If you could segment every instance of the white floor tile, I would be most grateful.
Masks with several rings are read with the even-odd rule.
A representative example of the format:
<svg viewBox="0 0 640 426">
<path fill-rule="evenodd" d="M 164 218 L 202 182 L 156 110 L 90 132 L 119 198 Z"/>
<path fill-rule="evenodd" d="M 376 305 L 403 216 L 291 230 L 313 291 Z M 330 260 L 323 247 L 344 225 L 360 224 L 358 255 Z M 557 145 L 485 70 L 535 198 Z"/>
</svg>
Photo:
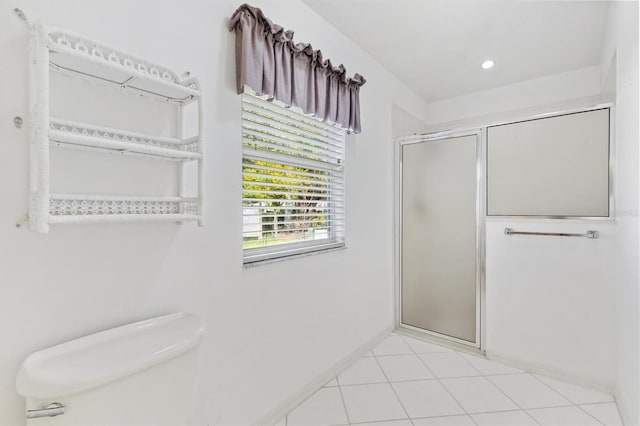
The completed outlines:
<svg viewBox="0 0 640 426">
<path fill-rule="evenodd" d="M 342 388 L 342 393 L 351 423 L 366 422 L 371 422 L 389 420 L 406 419 L 407 416 L 399 401 L 390 385 L 386 384 L 375 384 L 352 386 L 347 386 Z"/>
<path fill-rule="evenodd" d="M 572 425 L 576 426 L 599 425 L 601 424 L 594 418 L 576 406 L 571 406 L 569 407 L 561 407 L 527 410 L 527 413 L 533 417 L 536 421 L 542 425 L 556 426 L 557 425 Z"/>
<path fill-rule="evenodd" d="M 402 403 L 411 418 L 442 416 L 460 414 L 464 414 L 464 410 L 459 405 L 446 390 L 437 380 L 401 382 L 392 384 Z"/>
<path fill-rule="evenodd" d="M 324 385 L 324 387 L 333 387 L 338 386 L 337 380 L 335 378 L 333 379 Z"/>
<path fill-rule="evenodd" d="M 286 424 L 286 416 L 285 416 L 275 423 L 274 426 L 285 426 Z"/>
<path fill-rule="evenodd" d="M 417 355 L 395 355 L 391 356 L 379 357 L 378 360 L 385 374 L 390 381 L 395 381 L 418 380 L 435 378 L 429 370 L 418 357 Z"/>
<path fill-rule="evenodd" d="M 618 426 L 623 424 L 620 418 L 619 412 L 617 407 L 615 403 L 603 403 L 597 404 L 580 405 L 581 408 L 601 422 L 608 426 Z"/>
<path fill-rule="evenodd" d="M 482 426 L 512 426 L 516 425 L 520 426 L 529 425 L 538 425 L 526 412 L 520 410 L 518 411 L 514 411 L 490 413 L 473 414 L 471 416 L 477 425 Z"/>
<path fill-rule="evenodd" d="M 555 407 L 557 406 L 570 405 L 570 402 L 529 374 L 516 374 L 510 375 L 487 376 L 493 383 L 516 403 L 521 407 L 526 409 L 533 408 Z"/>
<path fill-rule="evenodd" d="M 456 352 L 449 352 L 447 353 L 424 353 L 419 355 L 436 377 L 441 378 L 463 377 L 474 376 L 478 376 L 482 375 L 468 363 Z"/>
<path fill-rule="evenodd" d="M 287 422 L 288 425 L 335 425 L 348 424 L 348 423 L 339 388 L 323 388 L 310 397 L 288 415 Z"/>
<path fill-rule="evenodd" d="M 409 337 L 404 336 L 405 340 L 413 350 L 417 353 L 445 352 L 452 352 L 452 350 L 448 348 L 434 344 L 421 340 Z"/>
<path fill-rule="evenodd" d="M 492 361 L 482 357 L 466 354 L 461 354 L 462 357 L 468 362 L 477 370 L 484 375 L 514 374 L 520 373 L 524 373 L 524 371 L 503 364 L 498 362 Z"/>
<path fill-rule="evenodd" d="M 389 420 L 377 422 L 358 423 L 354 425 L 361 426 L 411 426 L 412 424 L 411 420 L 407 419 L 403 419 L 405 420 Z"/>
<path fill-rule="evenodd" d="M 440 381 L 453 396 L 458 403 L 469 413 L 482 413 L 498 411 L 518 410 L 520 408 L 484 377 L 476 377 L 472 378 L 444 379 Z"/>
<path fill-rule="evenodd" d="M 552 388 L 575 404 L 585 404 L 605 402 L 613 402 L 613 397 L 607 393 L 579 386 L 543 376 L 537 375 L 533 375 L 537 378 Z"/>
<path fill-rule="evenodd" d="M 387 337 L 371 351 L 377 356 L 391 355 L 406 354 L 412 354 L 413 352 L 401 336 L 393 334 Z"/>
<path fill-rule="evenodd" d="M 463 425 L 527 425 L 539 423 L 543 425 L 582 425 L 602 424 L 614 426 L 622 425 L 617 407 L 611 396 L 605 393 L 544 377 L 521 372 L 517 369 L 467 353 L 461 353 L 426 342 L 397 334 L 391 334 L 375 348 L 301 404 L 276 424 L 276 426 L 357 424 L 361 426 Z"/>
<path fill-rule="evenodd" d="M 465 415 L 461 415 L 457 416 L 453 416 L 435 417 L 427 418 L 413 419 L 413 424 L 418 426 L 461 426 L 476 425 L 473 421 L 469 416 Z"/>
<path fill-rule="evenodd" d="M 387 381 L 375 357 L 365 357 L 360 359 L 338 376 L 338 383 L 341 385 L 353 385 L 360 384 L 383 383 L 387 382 Z"/>
</svg>

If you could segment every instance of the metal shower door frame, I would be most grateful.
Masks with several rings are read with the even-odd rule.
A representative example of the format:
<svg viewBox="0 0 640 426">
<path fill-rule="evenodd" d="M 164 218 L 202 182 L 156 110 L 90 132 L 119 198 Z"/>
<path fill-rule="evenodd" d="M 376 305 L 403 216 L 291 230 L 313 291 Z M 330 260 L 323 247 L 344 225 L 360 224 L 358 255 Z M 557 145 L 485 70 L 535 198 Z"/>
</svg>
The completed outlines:
<svg viewBox="0 0 640 426">
<path fill-rule="evenodd" d="M 395 276 L 396 280 L 395 291 L 395 327 L 417 332 L 449 342 L 484 351 L 486 336 L 485 325 L 485 256 L 486 237 L 485 228 L 485 218 L 486 206 L 485 187 L 486 171 L 484 165 L 486 149 L 486 128 L 474 128 L 472 129 L 447 131 L 429 134 L 412 136 L 395 140 L 395 203 L 396 207 L 395 228 Z M 402 155 L 404 146 L 419 143 L 427 143 L 466 136 L 475 136 L 476 140 L 476 334 L 475 342 L 472 342 L 402 323 L 402 221 L 403 213 L 402 184 L 403 168 Z"/>
</svg>

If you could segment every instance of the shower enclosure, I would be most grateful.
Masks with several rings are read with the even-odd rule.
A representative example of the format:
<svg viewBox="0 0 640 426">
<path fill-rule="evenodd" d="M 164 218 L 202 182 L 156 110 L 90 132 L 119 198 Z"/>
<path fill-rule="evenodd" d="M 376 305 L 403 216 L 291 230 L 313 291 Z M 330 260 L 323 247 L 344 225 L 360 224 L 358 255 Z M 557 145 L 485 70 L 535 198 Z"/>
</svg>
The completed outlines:
<svg viewBox="0 0 640 426">
<path fill-rule="evenodd" d="M 482 180 L 483 133 L 478 130 L 469 132 L 450 132 L 405 138 L 396 141 L 397 167 L 397 203 L 398 207 L 397 234 L 398 295 L 397 326 L 481 349 L 481 294 L 483 286 L 483 238 L 484 190 Z"/>
</svg>

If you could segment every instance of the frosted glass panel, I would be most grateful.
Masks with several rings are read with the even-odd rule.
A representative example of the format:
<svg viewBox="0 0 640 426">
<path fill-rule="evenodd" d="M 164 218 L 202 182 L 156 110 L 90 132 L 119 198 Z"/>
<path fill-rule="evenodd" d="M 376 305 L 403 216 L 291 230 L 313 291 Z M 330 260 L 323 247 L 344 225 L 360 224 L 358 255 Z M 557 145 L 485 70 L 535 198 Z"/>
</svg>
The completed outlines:
<svg viewBox="0 0 640 426">
<path fill-rule="evenodd" d="M 476 342 L 476 211 L 477 189 L 476 136 L 467 136 L 407 145 L 402 146 L 402 323 L 472 342 Z"/>
<path fill-rule="evenodd" d="M 487 215 L 605 217 L 609 215 L 609 109 L 596 110 L 491 127 L 487 128 Z"/>
</svg>

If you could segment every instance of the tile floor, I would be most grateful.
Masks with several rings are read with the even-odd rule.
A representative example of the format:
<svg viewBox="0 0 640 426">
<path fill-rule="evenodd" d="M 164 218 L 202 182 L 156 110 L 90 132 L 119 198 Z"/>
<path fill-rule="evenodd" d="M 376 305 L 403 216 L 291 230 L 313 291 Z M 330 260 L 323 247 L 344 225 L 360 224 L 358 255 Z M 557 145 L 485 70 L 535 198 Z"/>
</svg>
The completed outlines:
<svg viewBox="0 0 640 426">
<path fill-rule="evenodd" d="M 621 425 L 617 407 L 611 395 L 526 372 L 476 356 L 459 352 L 392 332 L 385 340 L 302 403 L 277 424 L 284 425 L 399 425 Z"/>
</svg>

